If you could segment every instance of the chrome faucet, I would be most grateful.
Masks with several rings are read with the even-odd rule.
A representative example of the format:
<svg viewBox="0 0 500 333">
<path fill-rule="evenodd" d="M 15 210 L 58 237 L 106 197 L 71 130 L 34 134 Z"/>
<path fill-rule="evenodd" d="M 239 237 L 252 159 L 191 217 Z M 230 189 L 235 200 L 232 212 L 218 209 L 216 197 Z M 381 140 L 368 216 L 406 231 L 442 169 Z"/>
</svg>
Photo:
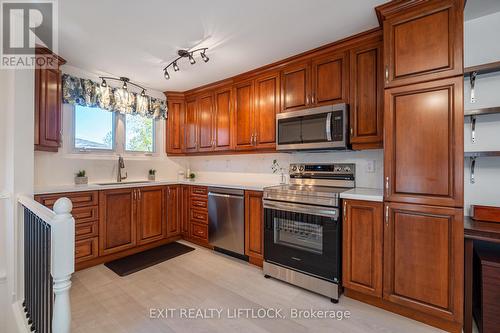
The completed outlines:
<svg viewBox="0 0 500 333">
<path fill-rule="evenodd" d="M 122 156 L 120 155 L 119 154 L 118 163 L 117 178 L 117 182 L 120 182 L 128 177 L 127 171 L 126 173 L 125 171 L 125 176 L 122 176 L 121 169 L 124 169 L 125 167 L 124 160 Z"/>
</svg>

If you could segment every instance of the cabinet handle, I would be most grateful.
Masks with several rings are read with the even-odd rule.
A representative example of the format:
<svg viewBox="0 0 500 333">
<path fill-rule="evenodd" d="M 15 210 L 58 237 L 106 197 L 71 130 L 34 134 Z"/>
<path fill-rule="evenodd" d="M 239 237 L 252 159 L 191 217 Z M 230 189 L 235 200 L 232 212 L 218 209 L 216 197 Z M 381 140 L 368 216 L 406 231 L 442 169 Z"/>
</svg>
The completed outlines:
<svg viewBox="0 0 500 333">
<path fill-rule="evenodd" d="M 141 191 L 139 188 L 138 193 L 138 197 L 140 201 L 141 199 L 141 194 L 142 196 Z"/>
<path fill-rule="evenodd" d="M 344 201 L 344 210 L 343 208 L 344 220 L 346 221 L 347 216 L 346 211 L 346 201 Z"/>
<path fill-rule="evenodd" d="M 389 69 L 387 64 L 385 70 L 385 75 L 386 83 L 389 83 Z"/>
<path fill-rule="evenodd" d="M 311 95 L 307 94 L 306 99 L 306 104 L 309 105 L 310 103 L 310 96 Z"/>
<path fill-rule="evenodd" d="M 133 200 L 136 200 L 137 198 L 136 191 L 134 188 L 133 193 Z"/>
<path fill-rule="evenodd" d="M 315 104 L 316 103 L 316 99 L 315 92 L 313 92 L 312 97 L 312 104 Z"/>
<path fill-rule="evenodd" d="M 389 218 L 389 207 L 387 204 L 386 207 L 385 218 L 386 226 L 388 226 L 389 220 L 388 222 Z"/>
<path fill-rule="evenodd" d="M 353 136 L 353 129 L 351 126 L 350 131 L 350 135 Z"/>
<path fill-rule="evenodd" d="M 385 186 L 386 192 L 386 196 L 390 195 L 389 194 L 389 177 L 386 177 Z"/>
</svg>

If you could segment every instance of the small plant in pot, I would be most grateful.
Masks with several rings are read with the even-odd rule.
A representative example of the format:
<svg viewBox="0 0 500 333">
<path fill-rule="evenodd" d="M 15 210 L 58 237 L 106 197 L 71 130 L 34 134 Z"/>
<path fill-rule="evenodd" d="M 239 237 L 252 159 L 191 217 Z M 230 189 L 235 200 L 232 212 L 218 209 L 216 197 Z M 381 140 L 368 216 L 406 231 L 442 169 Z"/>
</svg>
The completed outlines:
<svg viewBox="0 0 500 333">
<path fill-rule="evenodd" d="M 86 171 L 84 170 L 79 170 L 75 177 L 75 184 L 78 185 L 88 184 L 88 178 L 86 175 Z"/>
<path fill-rule="evenodd" d="M 148 180 L 150 181 L 154 181 L 155 179 L 156 174 L 156 170 L 154 169 L 150 169 L 148 175 Z"/>
</svg>

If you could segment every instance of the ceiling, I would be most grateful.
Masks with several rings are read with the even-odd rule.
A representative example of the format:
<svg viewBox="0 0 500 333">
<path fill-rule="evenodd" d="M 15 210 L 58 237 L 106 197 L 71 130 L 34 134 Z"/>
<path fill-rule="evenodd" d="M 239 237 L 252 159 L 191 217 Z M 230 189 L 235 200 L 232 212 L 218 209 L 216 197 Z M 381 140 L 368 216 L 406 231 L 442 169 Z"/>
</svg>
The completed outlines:
<svg viewBox="0 0 500 333">
<path fill-rule="evenodd" d="M 500 0 L 467 0 L 467 1 L 464 13 L 464 17 L 466 21 L 490 14 L 500 11 Z"/>
<path fill-rule="evenodd" d="M 159 91 L 171 90 L 183 91 L 235 75 L 354 34 L 378 26 L 374 7 L 387 1 L 383 0 L 358 0 L 354 1 L 336 0 L 211 0 L 207 1 L 185 0 L 181 1 L 159 0 L 126 1 L 120 0 L 61 0 L 59 4 L 59 53 L 71 65 L 94 73 L 129 77 L 133 81 Z M 178 49 L 189 49 L 208 46 L 207 56 L 211 59 L 205 64 L 198 56 L 196 65 L 190 65 L 188 61 L 180 61 L 180 72 L 170 72 L 171 80 L 164 80 L 162 68 L 175 58 Z"/>
</svg>

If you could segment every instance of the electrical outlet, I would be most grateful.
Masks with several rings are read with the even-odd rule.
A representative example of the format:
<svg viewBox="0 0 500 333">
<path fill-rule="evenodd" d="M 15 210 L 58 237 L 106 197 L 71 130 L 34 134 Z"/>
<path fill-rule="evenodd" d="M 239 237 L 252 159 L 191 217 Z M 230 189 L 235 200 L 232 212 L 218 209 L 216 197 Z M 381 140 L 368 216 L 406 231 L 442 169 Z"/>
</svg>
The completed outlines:
<svg viewBox="0 0 500 333">
<path fill-rule="evenodd" d="M 371 160 L 367 162 L 366 167 L 366 172 L 370 173 L 374 173 L 375 171 L 375 166 L 376 162 L 375 160 Z"/>
</svg>

